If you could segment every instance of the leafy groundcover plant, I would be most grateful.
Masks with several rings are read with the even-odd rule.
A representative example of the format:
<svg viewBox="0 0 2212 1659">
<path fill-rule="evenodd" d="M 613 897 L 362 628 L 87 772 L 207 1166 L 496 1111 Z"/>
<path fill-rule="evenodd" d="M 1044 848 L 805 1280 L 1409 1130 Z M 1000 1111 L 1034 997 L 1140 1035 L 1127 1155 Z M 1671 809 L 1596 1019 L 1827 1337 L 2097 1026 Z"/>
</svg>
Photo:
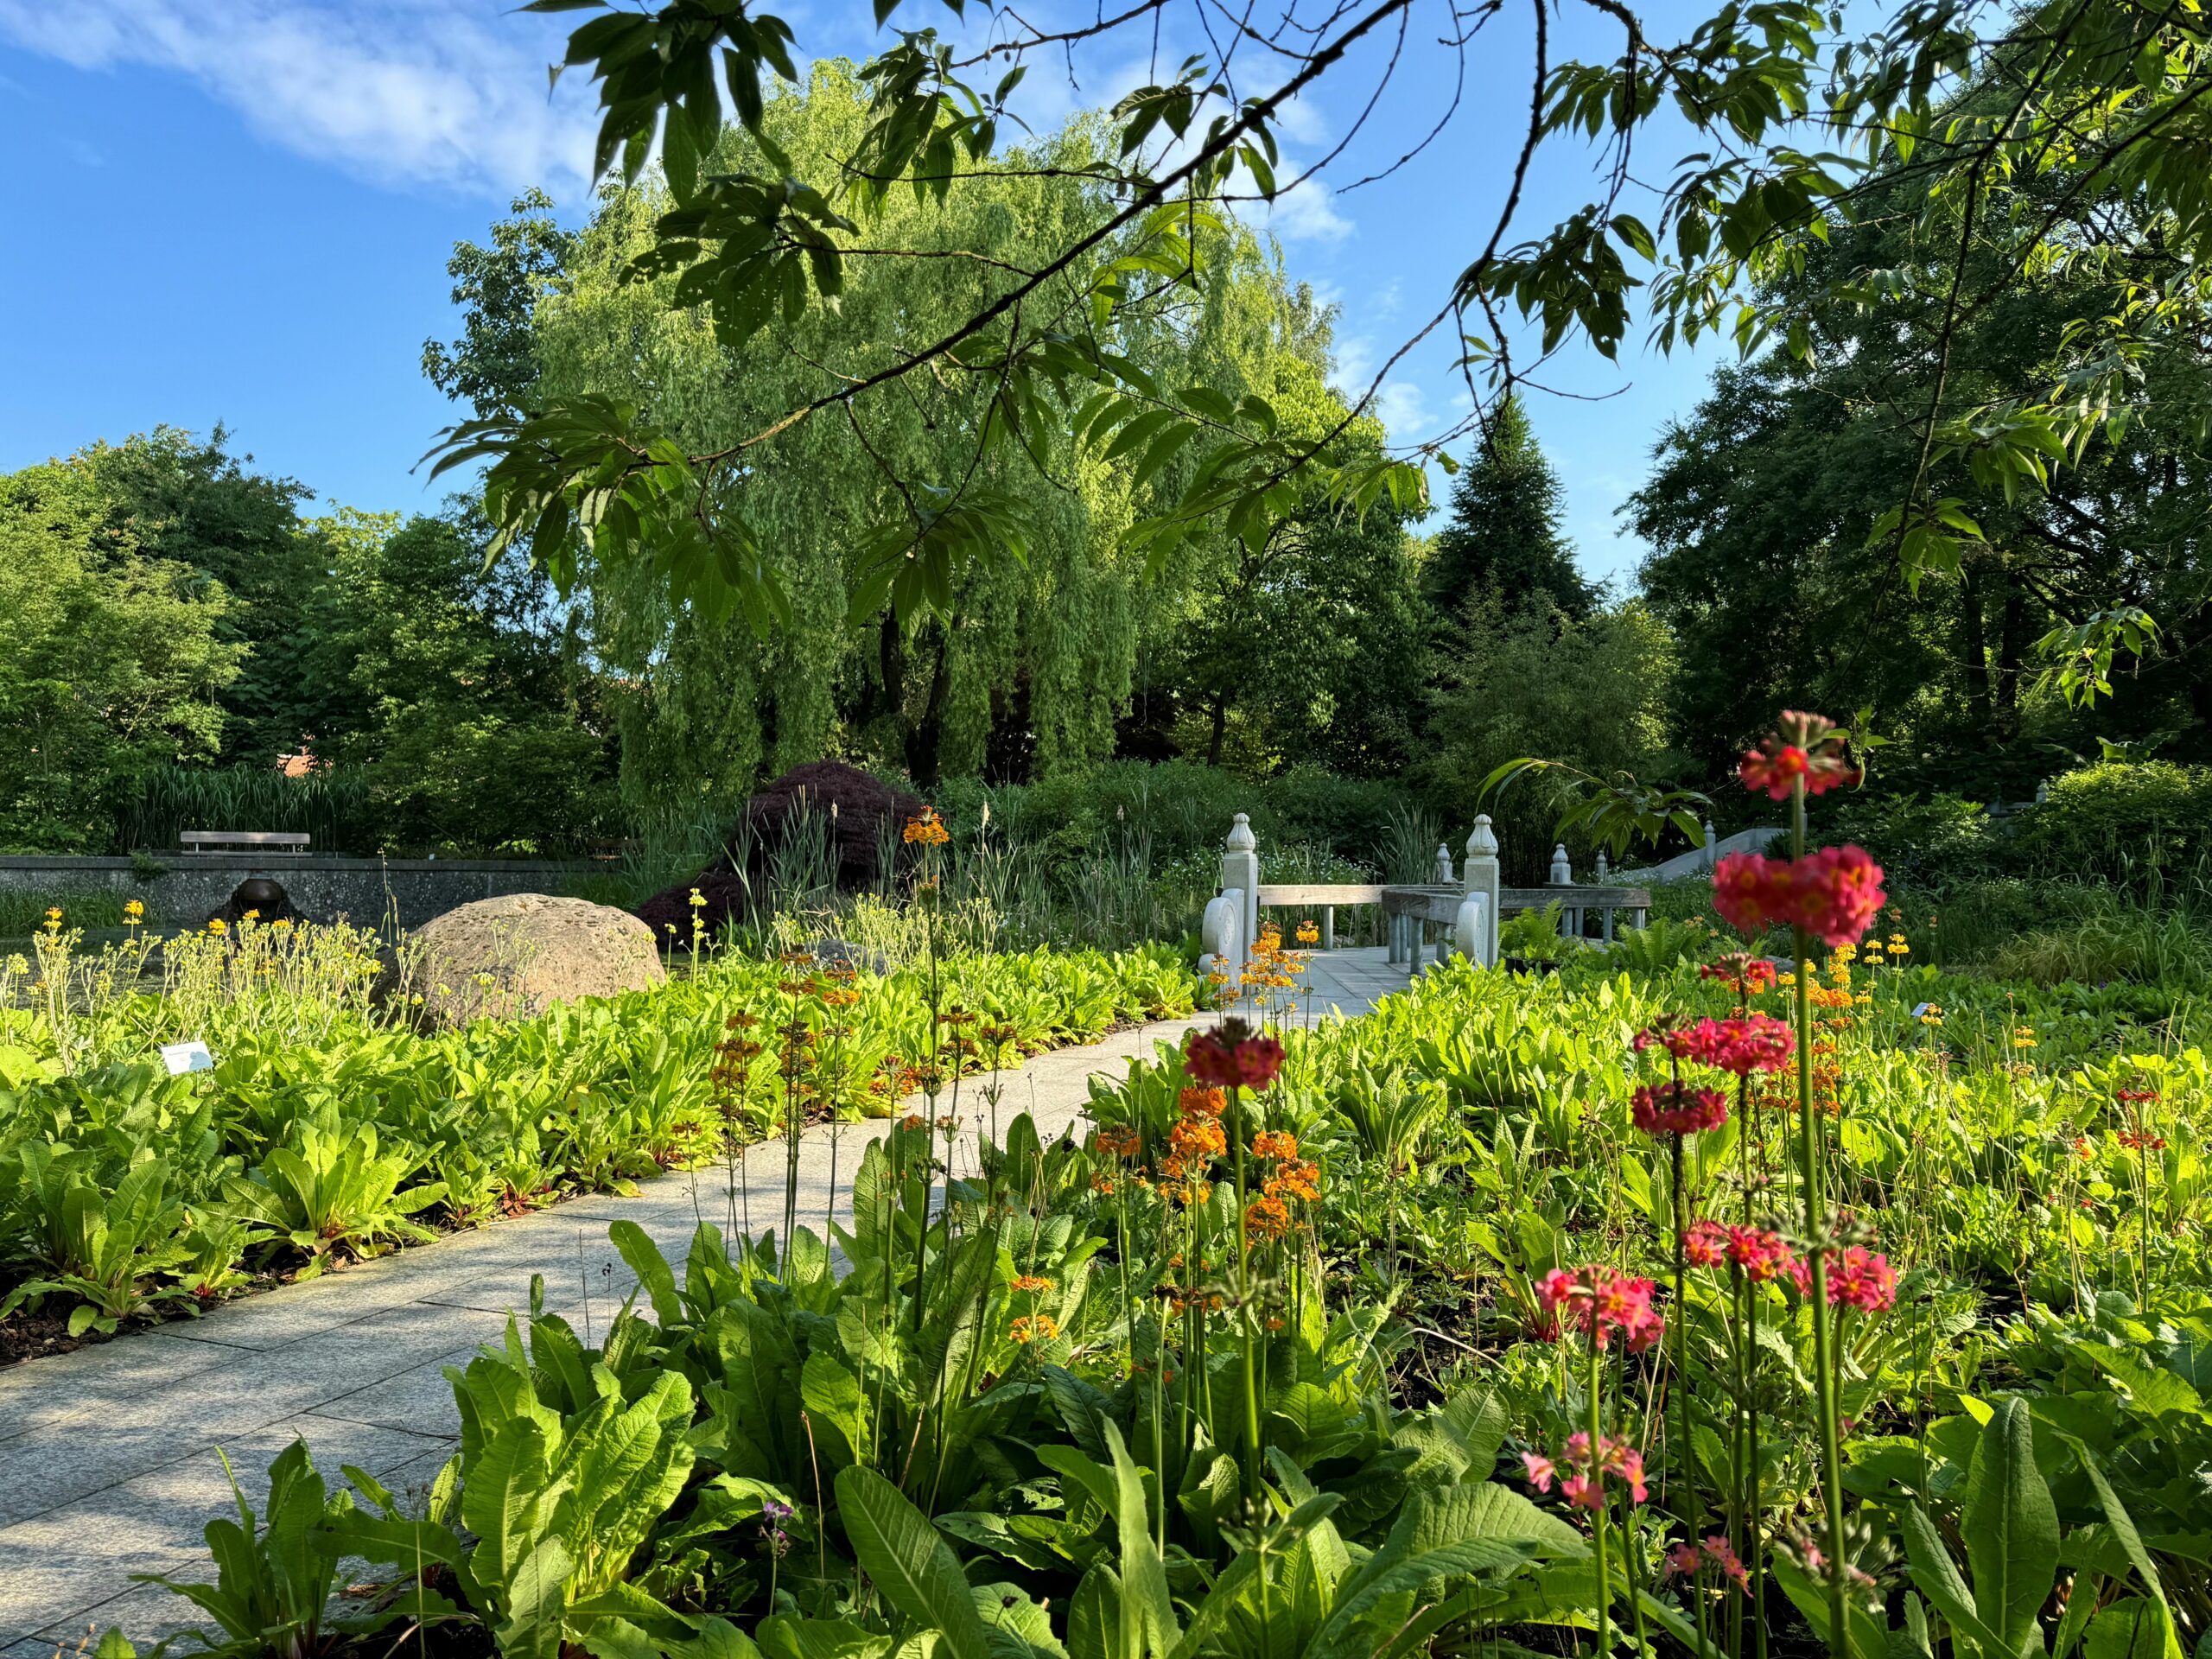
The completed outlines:
<svg viewBox="0 0 2212 1659">
<path fill-rule="evenodd" d="M 534 1020 L 480 1021 L 447 1035 L 423 1036 L 346 997 L 318 1003 L 312 986 L 269 990 L 293 952 L 322 950 L 308 928 L 285 938 L 250 925 L 232 948 L 264 955 L 272 971 L 249 976 L 251 1001 L 212 1000 L 204 1010 L 215 1070 L 172 1077 L 149 1055 L 150 1042 L 174 1037 L 157 999 L 124 993 L 84 1006 L 0 1007 L 0 1355 L 38 1349 L 30 1320 L 57 1338 L 110 1333 L 129 1321 L 196 1311 L 252 1284 L 314 1275 L 334 1265 L 592 1191 L 626 1192 L 659 1171 L 701 1166 L 808 1121 L 881 1114 L 930 1077 L 976 1070 L 1192 1008 L 1200 986 L 1167 949 L 941 955 L 886 971 L 718 957 L 663 988 L 561 1007 Z M 953 1009 L 968 1023 L 957 1030 L 938 1020 Z"/>
<path fill-rule="evenodd" d="M 237 1652 L 429 1649 L 783 1656 L 1613 1654 L 2172 1657 L 2212 1651 L 2212 1311 L 2204 1235 L 2207 1071 L 2201 1013 L 2138 988 L 2025 988 L 1945 975 L 1878 931 L 1879 872 L 1814 840 L 1807 799 L 1847 769 L 1834 728 L 1803 718 L 1745 760 L 1746 781 L 1789 797 L 1800 825 L 1792 856 L 1721 872 L 1744 930 L 1790 950 L 1574 952 L 1540 976 L 1446 966 L 1361 1019 L 1271 1034 L 1231 1021 L 1095 1087 L 1088 1144 L 1042 1144 L 1023 1119 L 959 1173 L 921 1114 L 865 1156 L 849 1232 L 764 1239 L 703 1226 L 680 1269 L 618 1226 L 640 1294 L 596 1350 L 540 1309 L 454 1378 L 462 1446 L 427 1494 L 388 1494 L 359 1475 L 309 1522 L 223 1533 L 209 1599 L 260 1610 L 207 1633 Z M 378 1563 L 372 1637 L 318 1623 L 336 1572 L 275 1604 L 256 1590 L 276 1559 Z"/>
</svg>

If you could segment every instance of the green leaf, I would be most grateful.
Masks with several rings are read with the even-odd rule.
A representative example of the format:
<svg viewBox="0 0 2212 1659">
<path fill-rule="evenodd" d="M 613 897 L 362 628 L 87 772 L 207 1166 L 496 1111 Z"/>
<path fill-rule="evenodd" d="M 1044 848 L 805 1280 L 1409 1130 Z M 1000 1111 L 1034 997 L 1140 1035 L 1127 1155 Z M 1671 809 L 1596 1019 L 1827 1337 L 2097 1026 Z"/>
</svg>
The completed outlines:
<svg viewBox="0 0 2212 1659">
<path fill-rule="evenodd" d="M 558 1538 L 548 1537 L 537 1545 L 509 1578 L 502 1601 L 503 1618 L 496 1632 L 499 1650 L 505 1655 L 524 1656 L 526 1659 L 557 1659 L 564 1639 L 568 1581 L 575 1566 Z"/>
<path fill-rule="evenodd" d="M 2020 1653 L 2037 1633 L 2037 1614 L 2054 1586 L 2058 1565 L 2059 1525 L 2050 1492 L 2034 1461 L 2032 1420 L 2025 1403 L 2016 1396 L 2005 1399 L 1984 1430 L 1969 1480 L 1961 1522 L 1977 1611 L 1983 1624 L 1998 1635 L 2005 1654 Z"/>
<path fill-rule="evenodd" d="M 1123 1659 L 1120 1641 L 1122 1611 L 1119 1579 L 1107 1564 L 1101 1560 L 1089 1570 L 1079 1583 L 1069 1607 L 1065 1644 L 1071 1659 Z"/>
<path fill-rule="evenodd" d="M 1142 1481 L 1116 1424 L 1109 1420 L 1103 1426 L 1113 1465 L 1115 1482 L 1115 1513 L 1121 1549 L 1122 1659 L 1136 1659 L 1146 1652 L 1165 1654 L 1173 1649 L 1181 1636 L 1162 1557 L 1153 1537 Z"/>
<path fill-rule="evenodd" d="M 918 1627 L 937 1630 L 950 1659 L 991 1659 L 991 1644 L 956 1555 L 924 1515 L 887 1479 L 863 1465 L 842 1470 L 835 1481 L 839 1508 L 856 1560 L 888 1603 Z"/>
<path fill-rule="evenodd" d="M 609 1226 L 609 1239 L 645 1290 L 663 1332 L 671 1332 L 683 1322 L 683 1311 L 671 1267 L 656 1243 L 637 1222 L 620 1218 Z"/>
<path fill-rule="evenodd" d="M 2107 1522 L 2129 1561 L 2161 1606 L 2167 1601 L 2156 1565 L 2128 1512 L 2088 1446 L 2077 1439 L 2066 1437 L 2088 1478 Z M 2173 1643 L 2178 1655 L 2178 1637 Z"/>
<path fill-rule="evenodd" d="M 2178 1641 L 2164 1603 L 2145 1598 L 2129 1597 L 2100 1609 L 2089 1623 L 2083 1643 L 2084 1659 L 2168 1659 L 2169 1654 L 2179 1654 Z"/>
<path fill-rule="evenodd" d="M 2002 1639 L 1985 1624 L 1975 1607 L 1973 1593 L 1949 1554 L 1938 1530 L 1916 1504 L 1904 1511 L 1904 1531 L 1910 1572 L 1915 1586 L 1965 1639 L 1986 1654 L 2003 1653 Z M 1824 1598 L 1816 1597 L 1815 1606 L 1824 1605 Z"/>
</svg>

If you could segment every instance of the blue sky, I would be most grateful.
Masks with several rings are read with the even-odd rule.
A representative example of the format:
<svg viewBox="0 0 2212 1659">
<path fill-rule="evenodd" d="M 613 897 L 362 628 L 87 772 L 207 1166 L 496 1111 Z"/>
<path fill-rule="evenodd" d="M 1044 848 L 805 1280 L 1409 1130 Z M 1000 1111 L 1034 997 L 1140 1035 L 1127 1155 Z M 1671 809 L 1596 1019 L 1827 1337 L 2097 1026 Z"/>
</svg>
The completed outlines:
<svg viewBox="0 0 2212 1659">
<path fill-rule="evenodd" d="M 513 194 L 539 183 L 574 217 L 585 200 L 590 109 L 580 83 L 547 97 L 544 72 L 563 31 L 475 0 L 0 0 L 0 142 L 14 157 L 9 213 L 16 251 L 0 264 L 0 304 L 10 322 L 0 355 L 0 470 L 164 423 L 204 431 L 220 420 L 264 468 L 295 475 L 327 500 L 369 509 L 427 509 L 436 498 L 410 469 L 454 411 L 419 374 L 422 342 L 454 327 L 445 262 L 456 238 L 479 238 Z M 1474 44 L 1459 114 L 1425 155 L 1381 183 L 1345 187 L 1395 160 L 1433 123 L 1451 90 L 1452 65 L 1430 46 L 1445 18 L 1440 3 L 1414 24 L 1402 77 L 1343 156 L 1274 213 L 1290 270 L 1339 305 L 1342 378 L 1360 383 L 1440 303 L 1495 214 L 1525 113 L 1529 22 L 1502 15 Z M 1535 397 L 1531 416 L 1566 486 L 1570 529 L 1592 575 L 1624 575 L 1640 550 L 1614 518 L 1664 420 L 1694 403 L 1716 353 L 1661 359 L 1632 347 L 1618 367 L 1577 349 L 1548 366 L 1546 384 L 1598 402 Z M 1039 63 L 1024 90 L 1028 117 L 1041 125 L 1150 79 L 1142 42 L 1132 40 L 1065 67 Z M 1391 377 L 1382 403 L 1396 437 L 1440 429 L 1465 406 L 1442 330 Z M 1310 164 L 1353 130 L 1379 64 L 1370 51 L 1285 122 L 1288 161 Z M 1591 194 L 1590 157 L 1565 147 L 1539 161 L 1516 225 L 1522 235 L 1549 226 Z M 863 52 L 871 35 L 866 0 L 782 6 L 806 53 Z M 1554 51 L 1610 48 L 1576 12 L 1554 30 Z M 1641 158 L 1640 173 L 1660 177 L 1686 143 L 1663 139 Z M 1164 67 L 1192 47 L 1179 17 L 1160 42 Z M 949 22 L 945 12 L 907 0 L 900 24 Z"/>
</svg>

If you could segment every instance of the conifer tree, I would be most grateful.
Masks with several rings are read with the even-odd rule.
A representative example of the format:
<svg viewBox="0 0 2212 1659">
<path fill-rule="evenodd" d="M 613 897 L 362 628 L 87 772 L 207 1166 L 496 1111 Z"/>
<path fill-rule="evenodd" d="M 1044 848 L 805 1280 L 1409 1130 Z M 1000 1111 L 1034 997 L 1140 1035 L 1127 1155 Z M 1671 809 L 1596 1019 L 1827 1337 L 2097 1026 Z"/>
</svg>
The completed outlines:
<svg viewBox="0 0 2212 1659">
<path fill-rule="evenodd" d="M 1431 599 L 1445 616 L 1457 618 L 1474 596 L 1494 590 L 1507 614 L 1541 613 L 1554 607 L 1574 621 L 1587 620 L 1601 597 L 1598 588 L 1579 573 L 1571 545 L 1561 533 L 1560 487 L 1516 397 L 1505 400 L 1489 424 L 1486 442 L 1459 475 L 1452 494 L 1449 520 L 1435 537 L 1425 586 Z"/>
</svg>

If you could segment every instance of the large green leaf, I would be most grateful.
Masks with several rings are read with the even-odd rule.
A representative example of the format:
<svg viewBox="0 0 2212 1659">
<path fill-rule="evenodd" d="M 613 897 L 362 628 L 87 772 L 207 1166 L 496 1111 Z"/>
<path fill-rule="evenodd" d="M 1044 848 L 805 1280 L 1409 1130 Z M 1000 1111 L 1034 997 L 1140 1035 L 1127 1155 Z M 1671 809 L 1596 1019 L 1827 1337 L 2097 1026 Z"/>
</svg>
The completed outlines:
<svg viewBox="0 0 2212 1659">
<path fill-rule="evenodd" d="M 1960 1638 L 1978 1652 L 1993 1659 L 2005 1651 L 2002 1638 L 1985 1624 L 1976 1607 L 1973 1592 L 1961 1574 L 1936 1526 L 1916 1504 L 1905 1511 L 1904 1521 L 1904 1541 L 1910 1574 L 1915 1586 L 1942 1616 L 1951 1623 Z M 1825 1598 L 1815 1593 L 1815 1607 L 1825 1607 Z"/>
<path fill-rule="evenodd" d="M 1142 1481 L 1124 1443 L 1118 1426 L 1109 1421 L 1103 1427 L 1113 1463 L 1115 1480 L 1115 1515 L 1121 1548 L 1122 1613 L 1122 1659 L 1139 1659 L 1146 1653 L 1166 1654 L 1174 1649 L 1181 1636 L 1163 1560 L 1153 1535 Z"/>
<path fill-rule="evenodd" d="M 513 1418 L 500 1426 L 467 1473 L 461 1508 L 461 1521 L 480 1541 L 471 1561 L 476 1578 L 487 1587 L 509 1584 L 544 1533 L 562 1488 L 555 1484 L 545 1430 L 531 1418 Z"/>
<path fill-rule="evenodd" d="M 842 1470 L 835 1482 L 839 1508 L 856 1560 L 888 1604 L 917 1626 L 937 1630 L 950 1659 L 990 1659 L 992 1645 L 956 1555 L 925 1516 L 887 1479 L 863 1465 Z"/>
<path fill-rule="evenodd" d="M 1977 1611 L 1982 1623 L 2000 1640 L 2005 1656 L 2041 1648 L 2036 1618 L 2055 1585 L 2059 1555 L 2059 1524 L 2049 1488 L 2035 1465 L 2032 1421 L 2025 1403 L 2014 1396 L 2003 1402 L 1985 1428 L 1970 1476 L 1961 1522 Z"/>
<path fill-rule="evenodd" d="M 1078 1585 L 1069 1607 L 1065 1643 L 1071 1659 L 1124 1659 L 1121 1642 L 1122 1598 L 1119 1578 L 1103 1560 L 1090 1567 Z"/>
<path fill-rule="evenodd" d="M 1488 1482 L 1420 1491 L 1408 1500 L 1384 1543 L 1344 1585 L 1335 1605 L 1308 1645 L 1312 1659 L 1370 1650 L 1382 1633 L 1361 1630 L 1361 1623 L 1392 1597 L 1421 1591 L 1435 1580 L 1478 1574 L 1509 1574 L 1543 1557 L 1578 1558 L 1586 1548 L 1579 1533 L 1509 1489 Z"/>
<path fill-rule="evenodd" d="M 519 1659 L 557 1659 L 566 1634 L 565 1618 L 568 1584 L 575 1565 L 558 1539 L 548 1537 L 537 1545 L 509 1576 L 501 1601 L 503 1616 L 496 1634 L 501 1653 Z"/>
<path fill-rule="evenodd" d="M 2162 1659 L 2178 1651 L 2178 1641 L 2164 1603 L 2145 1598 L 2129 1597 L 2099 1610 L 2088 1624 L 2083 1644 L 2084 1659 Z"/>
<path fill-rule="evenodd" d="M 609 1225 L 609 1239 L 645 1288 L 663 1331 L 671 1330 L 683 1323 L 683 1310 L 672 1269 L 659 1248 L 636 1222 L 620 1218 Z"/>
<path fill-rule="evenodd" d="M 2171 1611 L 2158 1569 L 2131 1516 L 2087 1445 L 2069 1437 L 2069 1441 L 2091 1483 L 2107 1522 L 2127 1559 L 2161 1608 Z M 2169 1617 L 2165 1622 L 2169 1659 L 2180 1659 L 2180 1640 Z"/>
<path fill-rule="evenodd" d="M 802 1364 L 800 1395 L 813 1425 L 818 1452 L 833 1471 L 855 1460 L 864 1445 L 864 1399 L 858 1379 L 847 1366 L 828 1353 L 811 1352 Z"/>
</svg>

